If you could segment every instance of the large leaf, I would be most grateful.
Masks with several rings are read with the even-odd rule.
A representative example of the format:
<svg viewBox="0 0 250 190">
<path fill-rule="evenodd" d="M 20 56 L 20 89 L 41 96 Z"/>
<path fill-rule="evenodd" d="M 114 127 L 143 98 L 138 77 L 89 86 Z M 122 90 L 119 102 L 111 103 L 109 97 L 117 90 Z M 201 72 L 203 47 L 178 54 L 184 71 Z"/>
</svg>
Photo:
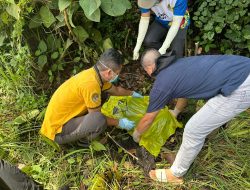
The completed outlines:
<svg viewBox="0 0 250 190">
<path fill-rule="evenodd" d="M 71 3 L 71 1 L 69 0 L 58 0 L 58 6 L 60 11 L 62 11 L 68 7 Z"/>
<path fill-rule="evenodd" d="M 20 6 L 15 5 L 17 4 L 13 4 L 11 5 L 6 8 L 6 10 L 8 13 L 9 14 L 14 17 L 18 20 L 19 20 L 20 16 L 20 11 L 21 11 L 19 7 Z"/>
<path fill-rule="evenodd" d="M 44 6 L 42 6 L 40 10 L 40 12 L 39 12 L 43 22 L 44 26 L 48 28 L 53 24 L 56 20 L 52 13 L 51 12 L 48 7 Z"/>
<path fill-rule="evenodd" d="M 77 27 L 73 29 L 73 31 L 76 36 L 79 42 L 80 40 L 81 44 L 83 42 L 89 37 L 89 35 L 85 29 L 81 26 L 75 26 Z"/>
<path fill-rule="evenodd" d="M 99 8 L 101 4 L 101 0 L 90 0 L 92 1 L 86 0 L 80 0 L 79 3 L 83 10 L 86 17 L 91 20 L 97 22 L 101 21 L 100 20 L 100 10 Z"/>
<path fill-rule="evenodd" d="M 73 24 L 72 17 L 75 11 L 76 13 L 77 9 L 78 11 L 79 5 L 78 3 L 72 3 L 74 4 L 70 4 L 72 5 L 67 9 L 68 19 L 71 26 L 71 27 L 75 28 L 75 25 Z"/>
<path fill-rule="evenodd" d="M 127 9 L 131 8 L 131 3 L 127 0 L 102 0 L 101 7 L 104 12 L 109 15 L 114 16 L 119 16 L 124 14 Z"/>
<path fill-rule="evenodd" d="M 30 29 L 36 28 L 40 26 L 41 26 L 42 22 L 41 16 L 38 14 L 36 15 L 30 19 L 29 26 Z"/>
</svg>

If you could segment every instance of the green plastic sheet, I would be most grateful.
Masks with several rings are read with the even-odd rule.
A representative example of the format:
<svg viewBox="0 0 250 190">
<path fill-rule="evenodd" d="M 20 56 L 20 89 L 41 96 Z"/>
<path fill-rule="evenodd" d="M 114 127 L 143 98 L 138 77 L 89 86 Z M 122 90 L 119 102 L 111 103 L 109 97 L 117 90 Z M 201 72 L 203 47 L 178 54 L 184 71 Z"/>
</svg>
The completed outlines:
<svg viewBox="0 0 250 190">
<path fill-rule="evenodd" d="M 160 111 L 150 128 L 143 134 L 139 143 L 140 146 L 144 146 L 152 155 L 157 156 L 160 152 L 161 148 L 169 137 L 174 134 L 177 127 L 182 128 L 182 124 L 177 121 L 175 117 L 172 116 L 167 107 L 166 107 Z M 111 96 L 107 102 L 102 106 L 101 112 L 105 115 L 111 118 L 117 119 L 124 118 L 124 117 L 135 122 L 137 124 L 146 112 L 148 106 L 149 100 L 149 96 L 145 96 L 142 98 L 136 98 L 129 96 Z M 132 134 L 133 130 L 128 133 Z"/>
</svg>

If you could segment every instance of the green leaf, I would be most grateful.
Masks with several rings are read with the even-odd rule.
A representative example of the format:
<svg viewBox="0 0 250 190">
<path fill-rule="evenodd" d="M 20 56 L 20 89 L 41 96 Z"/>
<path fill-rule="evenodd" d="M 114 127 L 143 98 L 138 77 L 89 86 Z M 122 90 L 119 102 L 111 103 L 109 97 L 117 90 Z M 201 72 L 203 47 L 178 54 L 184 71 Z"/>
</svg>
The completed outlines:
<svg viewBox="0 0 250 190">
<path fill-rule="evenodd" d="M 0 35 L 0 48 L 4 43 L 4 41 L 6 37 L 5 35 Z"/>
<path fill-rule="evenodd" d="M 127 9 L 131 8 L 131 3 L 127 0 L 121 0 L 123 1 L 117 0 L 102 0 L 101 7 L 104 12 L 109 15 L 114 16 L 119 16 L 124 14 Z"/>
<path fill-rule="evenodd" d="M 210 47 L 208 43 L 205 47 L 205 52 L 207 53 L 210 49 Z"/>
<path fill-rule="evenodd" d="M 41 71 L 46 63 L 47 63 L 47 56 L 45 55 L 40 55 L 38 58 L 38 62 L 40 70 Z"/>
<path fill-rule="evenodd" d="M 250 25 L 246 25 L 242 31 L 243 35 L 244 38 L 249 40 L 250 38 Z"/>
<path fill-rule="evenodd" d="M 70 24 L 74 29 L 75 27 L 74 23 L 73 25 L 72 17 L 75 11 L 76 13 L 77 9 L 78 11 L 79 5 L 80 4 L 74 3 L 67 9 L 68 19 Z"/>
<path fill-rule="evenodd" d="M 52 13 L 51 12 L 48 7 L 44 6 L 42 6 L 39 12 L 40 15 L 42 19 L 44 26 L 48 28 L 53 24 L 56 20 Z"/>
<path fill-rule="evenodd" d="M 106 150 L 106 147 L 104 145 L 97 141 L 93 141 L 91 142 L 91 146 L 95 151 L 99 151 Z"/>
<path fill-rule="evenodd" d="M 34 109 L 36 110 L 32 110 L 28 112 L 22 114 L 16 118 L 15 117 L 14 124 L 18 124 L 19 125 L 27 122 L 30 121 L 30 120 L 35 118 L 40 112 L 38 109 Z"/>
<path fill-rule="evenodd" d="M 73 29 L 73 31 L 76 36 L 79 42 L 80 41 L 82 44 L 89 36 L 89 35 L 85 29 L 81 26 L 75 26 L 77 27 Z"/>
<path fill-rule="evenodd" d="M 112 42 L 110 38 L 108 38 L 104 40 L 103 45 L 104 50 L 108 50 L 107 49 L 113 48 L 113 46 Z"/>
<path fill-rule="evenodd" d="M 71 40 L 68 38 L 65 45 L 64 50 L 67 50 L 71 45 L 73 43 L 72 40 Z M 59 51 L 60 53 L 60 48 Z"/>
<path fill-rule="evenodd" d="M 80 57 L 76 57 L 73 59 L 73 63 L 74 62 L 76 63 L 80 61 Z"/>
<path fill-rule="evenodd" d="M 52 59 L 57 59 L 59 55 L 59 53 L 58 52 L 54 52 L 51 56 Z"/>
<path fill-rule="evenodd" d="M 60 12 L 67 8 L 71 3 L 71 1 L 69 0 L 58 0 L 58 5 Z"/>
<path fill-rule="evenodd" d="M 17 4 L 13 4 L 9 6 L 6 8 L 7 13 L 12 16 L 18 20 L 19 20 L 20 16 L 20 11 L 21 11 L 19 7 L 20 6 L 15 5 Z"/>
<path fill-rule="evenodd" d="M 79 3 L 83 10 L 86 17 L 91 20 L 97 22 L 101 21 L 100 20 L 100 10 L 99 8 L 101 4 L 101 0 L 93 0 L 89 1 L 85 0 L 80 0 Z"/>
<path fill-rule="evenodd" d="M 96 44 L 100 43 L 102 40 L 102 36 L 100 31 L 94 28 L 91 29 L 90 37 Z"/>
<path fill-rule="evenodd" d="M 42 53 L 46 52 L 47 50 L 47 46 L 44 40 L 41 40 L 38 46 L 38 48 L 41 52 Z"/>
<path fill-rule="evenodd" d="M 30 29 L 36 28 L 40 26 L 41 26 L 42 22 L 41 16 L 38 14 L 36 15 L 30 19 L 29 26 Z"/>
<path fill-rule="evenodd" d="M 67 160 L 69 164 L 71 164 L 75 163 L 75 159 L 74 158 L 70 158 Z"/>
</svg>

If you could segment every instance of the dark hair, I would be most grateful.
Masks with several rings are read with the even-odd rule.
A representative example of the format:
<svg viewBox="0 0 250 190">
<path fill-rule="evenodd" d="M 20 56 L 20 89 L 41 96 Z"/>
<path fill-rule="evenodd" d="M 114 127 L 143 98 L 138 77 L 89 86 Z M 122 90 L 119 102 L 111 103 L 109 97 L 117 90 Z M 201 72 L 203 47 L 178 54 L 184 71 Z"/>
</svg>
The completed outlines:
<svg viewBox="0 0 250 190">
<path fill-rule="evenodd" d="M 160 54 L 157 49 L 151 48 L 146 49 L 143 53 L 142 53 L 140 62 L 143 67 L 143 64 L 144 58 L 147 53 L 152 51 L 156 53 L 155 54 L 157 55 L 157 59 L 160 55 Z"/>
<path fill-rule="evenodd" d="M 123 65 L 124 61 L 124 59 L 121 53 L 118 51 L 112 48 L 107 50 L 100 56 L 99 62 L 98 60 L 97 65 L 98 69 L 102 71 L 108 69 L 104 67 L 106 66 L 114 71 L 119 70 L 122 65 Z M 101 65 L 104 64 L 105 66 Z"/>
</svg>

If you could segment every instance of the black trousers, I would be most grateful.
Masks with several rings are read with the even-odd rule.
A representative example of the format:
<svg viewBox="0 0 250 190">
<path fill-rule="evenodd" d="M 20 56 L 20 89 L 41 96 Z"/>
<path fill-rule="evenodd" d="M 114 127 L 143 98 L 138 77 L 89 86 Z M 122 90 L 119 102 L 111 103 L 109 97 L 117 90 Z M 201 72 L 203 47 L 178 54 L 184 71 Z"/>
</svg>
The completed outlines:
<svg viewBox="0 0 250 190">
<path fill-rule="evenodd" d="M 144 44 L 147 48 L 151 48 L 160 49 L 167 35 L 168 31 L 168 29 L 166 28 L 160 23 L 158 21 L 154 20 L 152 24 L 149 27 L 144 40 Z M 184 56 L 184 50 L 186 35 L 187 32 L 186 29 L 179 29 L 178 33 L 177 34 L 173 40 L 170 46 L 170 49 L 175 51 L 177 58 L 180 58 Z"/>
<path fill-rule="evenodd" d="M 3 160 L 0 159 L 0 190 L 42 190 L 43 188 L 42 186 L 37 183 L 32 179 L 25 174 L 21 172 L 18 168 L 9 164 Z"/>
</svg>

